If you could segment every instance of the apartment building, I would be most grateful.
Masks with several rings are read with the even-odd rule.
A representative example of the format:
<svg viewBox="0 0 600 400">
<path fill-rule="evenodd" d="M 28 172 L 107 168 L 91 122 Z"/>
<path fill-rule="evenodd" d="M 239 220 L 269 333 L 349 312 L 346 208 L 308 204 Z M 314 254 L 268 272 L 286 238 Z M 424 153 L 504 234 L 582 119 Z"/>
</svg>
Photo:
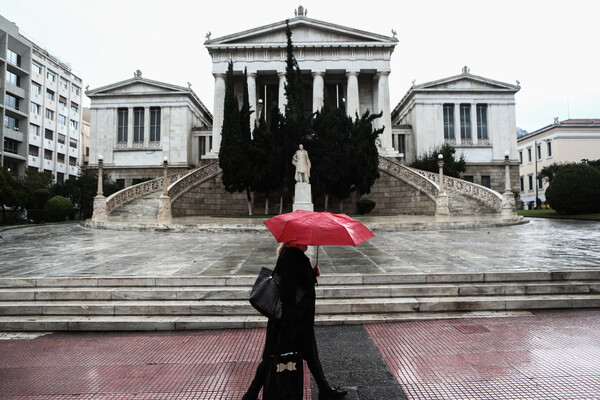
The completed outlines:
<svg viewBox="0 0 600 400">
<path fill-rule="evenodd" d="M 0 106 L 4 123 L 2 129 L 2 167 L 21 177 L 28 166 L 52 173 L 56 182 L 61 183 L 66 179 L 77 177 L 81 160 L 82 102 L 83 91 L 81 78 L 72 73 L 70 66 L 62 61 L 21 34 L 16 24 L 0 16 L 0 70 L 2 85 L 2 102 Z"/>
<path fill-rule="evenodd" d="M 541 202 L 545 202 L 545 191 L 549 184 L 548 179 L 536 179 L 537 175 L 545 167 L 550 165 L 574 162 L 583 162 L 600 159 L 600 119 L 571 119 L 560 121 L 556 117 L 553 123 L 517 139 L 517 148 L 520 165 L 519 169 L 520 195 L 526 209 L 531 209 L 536 205 L 536 196 Z"/>
</svg>

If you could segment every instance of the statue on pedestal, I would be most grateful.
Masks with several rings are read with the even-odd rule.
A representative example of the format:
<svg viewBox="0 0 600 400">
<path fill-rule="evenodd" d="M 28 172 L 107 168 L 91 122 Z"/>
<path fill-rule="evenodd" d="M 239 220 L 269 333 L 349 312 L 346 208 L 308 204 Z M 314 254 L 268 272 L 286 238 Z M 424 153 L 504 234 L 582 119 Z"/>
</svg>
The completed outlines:
<svg viewBox="0 0 600 400">
<path fill-rule="evenodd" d="M 308 151 L 304 150 L 302 143 L 301 145 L 300 143 L 299 148 L 296 152 L 293 157 L 292 162 L 296 169 L 295 175 L 295 179 L 297 183 L 309 183 L 311 163 L 308 155 Z"/>
</svg>

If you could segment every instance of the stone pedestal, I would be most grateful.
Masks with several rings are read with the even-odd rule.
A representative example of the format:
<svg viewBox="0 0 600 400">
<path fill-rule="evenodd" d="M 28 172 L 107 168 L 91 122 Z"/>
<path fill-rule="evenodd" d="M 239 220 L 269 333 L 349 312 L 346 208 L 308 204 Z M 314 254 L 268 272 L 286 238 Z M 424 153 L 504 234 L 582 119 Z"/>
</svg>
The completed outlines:
<svg viewBox="0 0 600 400">
<path fill-rule="evenodd" d="M 102 195 L 98 195 L 94 197 L 93 210 L 92 221 L 107 221 L 106 198 Z"/>
<path fill-rule="evenodd" d="M 314 211 L 314 207 L 312 202 L 311 187 L 310 183 L 303 183 L 299 182 L 295 184 L 295 194 L 293 207 L 293 211 L 300 210 Z"/>
<path fill-rule="evenodd" d="M 502 208 L 501 215 L 503 219 L 513 219 L 517 216 L 516 212 L 514 194 L 509 191 L 505 191 L 502 196 L 503 197 L 502 202 Z"/>
<path fill-rule="evenodd" d="M 449 216 L 449 204 L 448 195 L 444 192 L 440 192 L 436 197 L 436 217 L 441 216 Z"/>
<path fill-rule="evenodd" d="M 172 222 L 171 203 L 170 197 L 168 195 L 162 194 L 159 199 L 159 208 L 157 218 L 158 223 L 164 224 L 168 224 Z"/>
</svg>

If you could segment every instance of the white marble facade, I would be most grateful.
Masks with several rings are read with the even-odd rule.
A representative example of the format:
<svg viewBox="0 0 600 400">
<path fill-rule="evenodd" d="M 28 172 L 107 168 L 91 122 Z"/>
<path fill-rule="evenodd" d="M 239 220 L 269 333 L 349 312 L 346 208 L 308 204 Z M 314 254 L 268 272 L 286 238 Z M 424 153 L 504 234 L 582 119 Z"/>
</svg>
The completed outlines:
<svg viewBox="0 0 600 400">
<path fill-rule="evenodd" d="M 507 151 L 512 164 L 516 165 L 517 154 L 516 145 L 515 94 L 520 90 L 520 86 L 494 80 L 471 74 L 468 68 L 464 67 L 461 74 L 438 80 L 412 86 L 392 112 L 394 139 L 394 145 L 405 157 L 408 164 L 412 163 L 417 157 L 448 142 L 455 147 L 458 155 L 464 155 L 468 164 L 484 166 L 489 165 L 503 166 L 505 154 Z"/>
<path fill-rule="evenodd" d="M 380 138 L 380 154 L 390 156 L 396 155 L 392 145 L 392 136 L 388 76 L 391 71 L 390 58 L 398 41 L 395 37 L 389 37 L 308 18 L 303 8 L 299 7 L 294 18 L 289 20 L 296 57 L 299 66 L 305 77 L 305 89 L 308 99 L 312 98 L 312 104 L 306 104 L 308 112 L 317 111 L 323 104 L 323 88 L 327 89 L 328 97 L 337 105 L 345 106 L 347 113 L 353 117 L 368 110 L 373 113 L 383 112 L 383 117 L 375 121 L 378 127 L 383 125 L 385 129 Z M 212 58 L 215 83 L 214 96 L 214 115 L 212 156 L 217 157 L 220 144 L 225 86 L 225 75 L 230 59 L 234 64 L 234 72 L 238 77 L 236 91 L 241 96 L 241 75 L 246 68 L 248 75 L 249 101 L 253 110 L 259 110 L 259 107 L 277 102 L 283 113 L 286 100 L 284 94 L 286 51 L 286 20 L 214 39 L 208 37 L 205 44 Z"/>
<path fill-rule="evenodd" d="M 87 91 L 86 95 L 91 99 L 90 120 L 91 127 L 90 142 L 90 166 L 97 166 L 99 154 L 103 156 L 105 170 L 113 181 L 122 180 L 126 186 L 131 185 L 135 179 L 160 177 L 162 173 L 162 164 L 165 157 L 168 159 L 170 168 L 189 168 L 199 164 L 201 147 L 199 140 L 208 140 L 212 129 L 212 115 L 191 89 L 143 78 L 140 71 L 136 71 L 133 78 L 95 89 Z"/>
</svg>

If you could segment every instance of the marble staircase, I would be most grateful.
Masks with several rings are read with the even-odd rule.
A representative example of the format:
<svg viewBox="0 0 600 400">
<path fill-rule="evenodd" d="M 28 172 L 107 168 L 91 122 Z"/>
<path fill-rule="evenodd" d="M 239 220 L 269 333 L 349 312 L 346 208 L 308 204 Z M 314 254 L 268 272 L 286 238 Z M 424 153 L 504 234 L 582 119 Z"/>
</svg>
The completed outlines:
<svg viewBox="0 0 600 400">
<path fill-rule="evenodd" d="M 266 325 L 266 319 L 258 314 L 247 301 L 255 276 L 211 276 L 193 277 L 157 276 L 153 277 L 86 277 L 0 278 L 0 331 L 54 331 L 73 330 L 96 331 L 210 329 L 259 327 Z M 317 324 L 355 324 L 428 318 L 445 318 L 469 316 L 516 315 L 543 308 L 577 308 L 600 307 L 600 270 L 569 270 L 565 271 L 545 271 L 458 273 L 387 274 L 366 275 L 360 274 L 329 275 L 321 277 L 317 289 Z"/>
<path fill-rule="evenodd" d="M 148 220 L 155 221 L 157 217 L 159 205 L 159 198 L 162 193 L 162 190 L 158 190 L 144 195 L 129 202 L 122 204 L 111 212 L 108 219 L 115 221 L 140 220 Z"/>
</svg>

